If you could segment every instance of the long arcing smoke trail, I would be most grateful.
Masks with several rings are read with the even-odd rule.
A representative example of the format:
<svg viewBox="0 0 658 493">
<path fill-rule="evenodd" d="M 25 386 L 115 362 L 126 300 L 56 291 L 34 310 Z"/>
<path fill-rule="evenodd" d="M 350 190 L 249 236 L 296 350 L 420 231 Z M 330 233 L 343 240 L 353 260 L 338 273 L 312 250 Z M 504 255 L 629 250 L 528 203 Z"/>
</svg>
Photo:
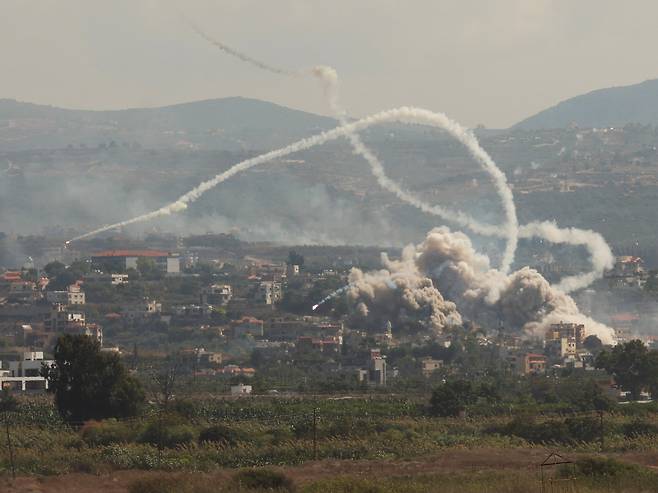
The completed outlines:
<svg viewBox="0 0 658 493">
<path fill-rule="evenodd" d="M 469 147 L 473 153 L 489 158 L 485 151 L 481 149 L 475 138 L 460 125 L 442 113 L 435 113 L 425 109 L 410 107 L 403 107 L 395 109 L 388 110 L 301 140 L 287 146 L 243 161 L 199 185 L 185 194 L 175 201 L 157 210 L 135 217 L 131 219 L 103 227 L 76 237 L 69 241 L 77 241 L 112 229 L 169 215 L 186 209 L 190 203 L 194 202 L 206 192 L 235 175 L 258 165 L 341 138 L 355 132 L 361 131 L 374 125 L 397 122 L 401 123 L 426 125 L 442 129 Z"/>
<path fill-rule="evenodd" d="M 476 233 L 488 236 L 498 236 L 506 239 L 507 243 L 500 268 L 507 273 L 513 261 L 518 240 L 516 233 L 517 229 L 516 214 L 511 192 L 502 173 L 494 164 L 493 168 L 497 171 L 496 175 L 492 174 L 503 202 L 508 224 L 503 228 L 482 223 L 471 216 L 460 211 L 426 203 L 404 190 L 386 175 L 383 165 L 377 157 L 363 142 L 356 131 L 346 135 L 356 153 L 365 159 L 378 183 L 381 187 L 397 196 L 400 200 L 425 212 L 471 230 Z M 201 29 L 194 23 L 181 14 L 186 23 L 201 37 L 224 52 L 257 68 L 277 74 L 294 77 L 304 75 L 311 75 L 319 79 L 323 85 L 330 107 L 342 126 L 349 124 L 347 112 L 340 106 L 338 98 L 338 77 L 334 68 L 326 66 L 318 66 L 305 70 L 292 71 L 273 66 L 250 56 L 215 39 Z M 500 183 L 501 177 L 505 184 Z M 492 159 L 486 156 L 492 164 Z"/>
</svg>

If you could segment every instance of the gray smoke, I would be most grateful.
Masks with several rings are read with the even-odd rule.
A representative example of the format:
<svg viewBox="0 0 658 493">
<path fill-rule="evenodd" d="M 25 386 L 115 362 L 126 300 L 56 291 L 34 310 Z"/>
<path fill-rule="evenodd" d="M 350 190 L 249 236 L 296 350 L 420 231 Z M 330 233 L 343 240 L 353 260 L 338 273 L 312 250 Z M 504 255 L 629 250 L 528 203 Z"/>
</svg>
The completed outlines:
<svg viewBox="0 0 658 493">
<path fill-rule="evenodd" d="M 529 335 L 541 335 L 550 324 L 562 321 L 584 323 L 588 334 L 596 334 L 604 343 L 614 343 L 613 330 L 580 313 L 574 300 L 564 292 L 551 286 L 536 270 L 525 267 L 508 275 L 490 267 L 489 259 L 475 251 L 468 236 L 460 232 L 453 232 L 445 227 L 432 229 L 420 245 L 405 247 L 399 260 L 382 259 L 386 270 L 370 275 L 355 269 L 350 276 L 350 283 L 355 285 L 348 290 L 347 299 L 354 313 L 367 313 L 371 310 L 383 308 L 393 313 L 401 309 L 418 309 L 428 305 L 432 306 L 433 326 L 437 328 L 445 327 L 448 320 L 459 320 L 460 315 L 477 323 L 493 327 L 498 322 L 508 329 Z M 404 298 L 383 279 L 387 274 L 391 279 L 402 278 L 407 291 Z M 412 305 L 407 302 L 408 298 L 426 300 L 427 293 L 433 295 L 432 303 Z M 375 301 L 375 295 L 379 295 L 385 302 Z"/>
</svg>

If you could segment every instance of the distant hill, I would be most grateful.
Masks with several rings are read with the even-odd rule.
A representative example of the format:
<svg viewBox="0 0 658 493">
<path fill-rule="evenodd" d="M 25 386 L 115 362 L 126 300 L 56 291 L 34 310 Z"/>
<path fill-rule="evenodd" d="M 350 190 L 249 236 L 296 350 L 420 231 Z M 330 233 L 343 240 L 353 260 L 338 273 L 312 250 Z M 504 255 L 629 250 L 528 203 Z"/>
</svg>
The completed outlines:
<svg viewBox="0 0 658 493">
<path fill-rule="evenodd" d="M 148 148 L 189 148 L 234 150 L 245 149 L 265 149 L 285 144 L 291 141 L 335 126 L 334 119 L 288 108 L 264 101 L 236 97 L 193 102 L 162 107 L 104 111 L 72 110 L 21 102 L 9 99 L 0 99 L 0 151 L 45 148 L 58 148 L 83 145 L 92 147 L 109 142 L 137 144 Z"/>
<path fill-rule="evenodd" d="M 552 107 L 538 113 L 516 124 L 513 128 L 520 129 L 561 128 L 574 124 L 583 127 L 601 127 L 622 126 L 629 123 L 652 124 L 658 124 L 658 78 L 637 84 L 626 86 L 602 89 L 568 99 Z"/>
</svg>

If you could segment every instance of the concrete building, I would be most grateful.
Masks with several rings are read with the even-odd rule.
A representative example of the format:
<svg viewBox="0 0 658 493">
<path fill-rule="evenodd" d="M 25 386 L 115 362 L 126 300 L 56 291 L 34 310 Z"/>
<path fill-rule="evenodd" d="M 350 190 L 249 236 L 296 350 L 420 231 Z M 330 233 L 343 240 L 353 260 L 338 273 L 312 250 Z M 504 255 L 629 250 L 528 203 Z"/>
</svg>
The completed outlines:
<svg viewBox="0 0 658 493">
<path fill-rule="evenodd" d="M 561 322 L 556 324 L 552 324 L 546 332 L 545 337 L 546 342 L 554 341 L 558 341 L 564 338 L 570 339 L 574 339 L 579 349 L 586 336 L 585 328 L 584 324 L 568 323 Z"/>
<path fill-rule="evenodd" d="M 421 359 L 421 371 L 424 377 L 429 377 L 435 372 L 443 367 L 443 361 L 434 359 L 430 357 Z"/>
<path fill-rule="evenodd" d="M 251 385 L 247 385 L 240 383 L 241 384 L 231 386 L 230 390 L 231 394 L 231 395 L 235 396 L 250 395 L 252 392 L 252 387 Z"/>
<path fill-rule="evenodd" d="M 616 258 L 613 269 L 605 273 L 605 277 L 612 287 L 621 288 L 641 288 L 646 281 L 647 277 L 642 258 L 635 256 L 620 256 Z"/>
<path fill-rule="evenodd" d="M 62 304 L 53 304 L 51 311 L 44 322 L 44 328 L 49 331 L 56 332 L 63 332 L 72 328 L 83 327 L 86 325 L 85 315 L 84 313 L 69 309 L 68 307 Z"/>
<path fill-rule="evenodd" d="M 156 301 L 146 298 L 140 301 L 122 306 L 122 315 L 125 320 L 131 323 L 138 323 L 154 317 L 160 315 L 162 311 L 162 304 Z"/>
<path fill-rule="evenodd" d="M 54 361 L 44 359 L 43 352 L 24 352 L 20 361 L 13 361 L 9 362 L 9 369 L 0 375 L 0 387 L 23 391 L 43 391 L 48 389 L 48 381 L 40 374 L 42 366 L 52 366 Z"/>
<path fill-rule="evenodd" d="M 203 288 L 200 295 L 200 302 L 202 305 L 207 304 L 218 306 L 226 306 L 231 300 L 233 295 L 231 286 L 226 284 L 222 285 L 218 284 L 213 284 L 213 285 Z"/>
<path fill-rule="evenodd" d="M 128 274 L 117 273 L 109 274 L 102 274 L 97 273 L 84 276 L 83 281 L 86 283 L 95 283 L 108 284 L 114 286 L 127 284 L 129 280 Z"/>
<path fill-rule="evenodd" d="M 249 335 L 255 337 L 263 337 L 264 333 L 264 323 L 263 321 L 253 317 L 246 316 L 238 320 L 231 321 L 231 332 L 233 337 L 238 338 L 245 337 Z"/>
<path fill-rule="evenodd" d="M 96 267 L 103 270 L 118 271 L 124 271 L 131 268 L 137 269 L 138 264 L 138 260 L 143 258 L 153 260 L 156 266 L 163 272 L 169 274 L 176 274 L 180 273 L 180 259 L 178 255 L 160 251 L 150 250 L 110 250 L 97 253 L 91 256 L 92 264 Z"/>
<path fill-rule="evenodd" d="M 276 281 L 261 281 L 255 288 L 252 294 L 253 301 L 260 304 L 271 305 L 275 304 L 281 301 L 282 297 L 282 286 L 280 282 Z"/>
<path fill-rule="evenodd" d="M 524 355 L 523 362 L 523 374 L 540 374 L 545 373 L 546 370 L 547 360 L 546 356 L 539 354 L 529 353 Z"/>
<path fill-rule="evenodd" d="M 84 290 L 83 292 L 78 284 L 68 286 L 67 290 L 59 291 L 47 291 L 46 296 L 46 300 L 51 303 L 66 305 L 84 305 L 86 301 Z"/>
</svg>

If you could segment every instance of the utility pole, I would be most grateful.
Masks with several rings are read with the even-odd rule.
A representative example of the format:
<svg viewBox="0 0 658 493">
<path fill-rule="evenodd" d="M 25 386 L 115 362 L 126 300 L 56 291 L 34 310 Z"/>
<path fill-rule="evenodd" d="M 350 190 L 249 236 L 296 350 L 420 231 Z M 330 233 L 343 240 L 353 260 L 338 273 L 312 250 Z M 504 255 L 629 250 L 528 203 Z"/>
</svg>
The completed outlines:
<svg viewBox="0 0 658 493">
<path fill-rule="evenodd" d="M 602 451 L 604 447 L 604 428 L 603 415 L 603 411 L 601 410 L 598 412 L 599 416 L 599 435 L 600 447 Z"/>
<path fill-rule="evenodd" d="M 317 408 L 313 407 L 313 452 L 314 460 L 318 460 L 317 445 Z"/>
</svg>

